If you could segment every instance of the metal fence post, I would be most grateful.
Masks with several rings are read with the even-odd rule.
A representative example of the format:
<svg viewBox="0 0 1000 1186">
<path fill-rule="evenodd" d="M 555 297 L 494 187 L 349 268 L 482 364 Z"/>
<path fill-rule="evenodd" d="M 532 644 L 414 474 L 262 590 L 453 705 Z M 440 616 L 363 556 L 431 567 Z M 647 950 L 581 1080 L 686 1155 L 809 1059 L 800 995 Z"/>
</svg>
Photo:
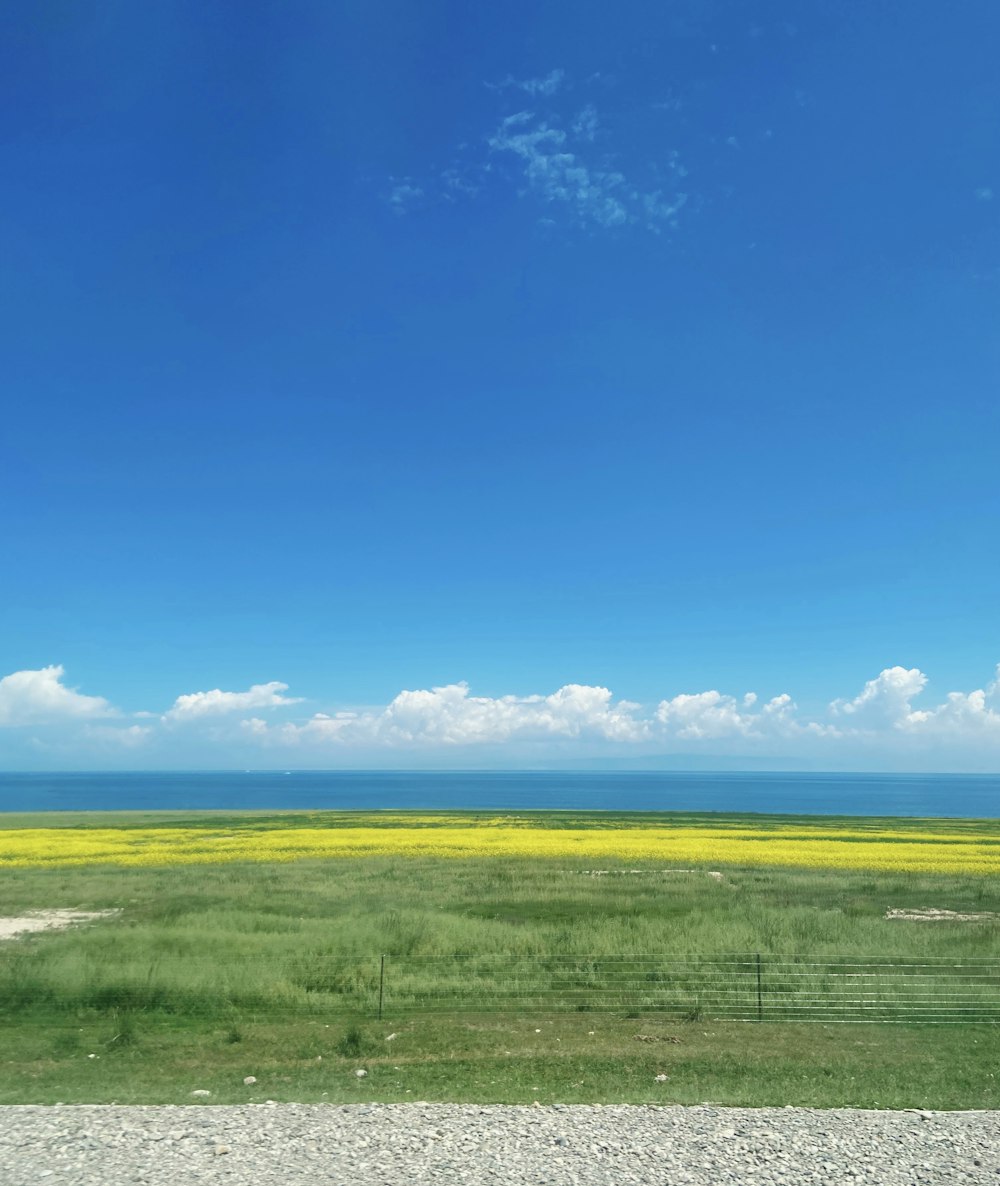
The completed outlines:
<svg viewBox="0 0 1000 1186">
<path fill-rule="evenodd" d="M 384 987 L 385 971 L 385 955 L 382 954 L 380 960 L 379 994 L 378 1001 L 378 1020 L 382 1021 L 383 1011 Z"/>
<path fill-rule="evenodd" d="M 762 977 L 761 956 L 759 952 L 756 955 L 756 971 L 757 993 L 757 1020 L 762 1022 L 763 1016 Z"/>
</svg>

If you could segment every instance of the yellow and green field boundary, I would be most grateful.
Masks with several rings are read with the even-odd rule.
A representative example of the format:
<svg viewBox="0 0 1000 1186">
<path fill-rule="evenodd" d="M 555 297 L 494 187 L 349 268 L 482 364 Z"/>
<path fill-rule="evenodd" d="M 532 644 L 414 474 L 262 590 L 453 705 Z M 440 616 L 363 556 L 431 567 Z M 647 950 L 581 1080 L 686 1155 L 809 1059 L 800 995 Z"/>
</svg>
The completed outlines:
<svg viewBox="0 0 1000 1186">
<path fill-rule="evenodd" d="M 37 826 L 38 816 L 23 825 L 0 830 L 0 868 L 43 868 L 104 865 L 135 867 L 384 857 L 541 859 L 590 863 L 765 867 L 994 876 L 1000 873 L 1000 830 L 995 821 L 819 819 L 778 817 L 608 816 L 601 813 L 476 814 L 323 812 L 268 816 L 202 816 L 178 820 L 117 817 L 113 827 L 90 815 L 74 826 Z"/>
</svg>

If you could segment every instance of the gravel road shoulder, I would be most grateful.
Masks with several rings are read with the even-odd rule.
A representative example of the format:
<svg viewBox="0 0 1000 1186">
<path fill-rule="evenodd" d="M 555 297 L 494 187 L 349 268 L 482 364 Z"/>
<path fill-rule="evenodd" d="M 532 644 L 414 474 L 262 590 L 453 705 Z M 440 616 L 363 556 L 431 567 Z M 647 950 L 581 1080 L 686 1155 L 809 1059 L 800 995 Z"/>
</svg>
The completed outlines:
<svg viewBox="0 0 1000 1186">
<path fill-rule="evenodd" d="M 918 1112 L 700 1107 L 576 1106 L 521 1107 L 413 1104 L 402 1105 L 94 1106 L 0 1106 L 0 1180 L 6 1186 L 174 1186 L 177 1182 L 266 1186 L 371 1182 L 384 1186 L 472 1182 L 540 1186 L 627 1186 L 632 1183 L 701 1186 L 730 1183 L 790 1186 L 855 1183 L 876 1186 L 1000 1182 L 1000 1112 Z"/>
</svg>

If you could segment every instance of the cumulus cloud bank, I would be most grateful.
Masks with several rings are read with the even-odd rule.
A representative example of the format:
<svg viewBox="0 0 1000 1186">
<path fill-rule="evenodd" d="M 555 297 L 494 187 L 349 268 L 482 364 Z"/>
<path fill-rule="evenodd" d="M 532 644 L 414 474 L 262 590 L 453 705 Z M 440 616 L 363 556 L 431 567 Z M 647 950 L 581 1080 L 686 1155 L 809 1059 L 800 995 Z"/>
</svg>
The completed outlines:
<svg viewBox="0 0 1000 1186">
<path fill-rule="evenodd" d="M 363 713 L 316 714 L 304 724 L 287 723 L 276 731 L 285 742 L 320 741 L 377 743 L 392 746 L 450 746 L 554 739 L 593 738 L 634 742 L 646 735 L 647 724 L 635 716 L 639 706 L 624 700 L 615 702 L 608 688 L 570 684 L 549 695 L 487 697 L 471 696 L 467 683 L 457 683 L 427 690 L 403 691 L 383 710 Z M 253 728 L 260 734 L 262 722 L 253 722 Z"/>
<path fill-rule="evenodd" d="M 52 665 L 40 669 L 16 671 L 0 679 L 0 726 L 11 727 L 105 717 L 115 714 L 112 706 L 104 698 L 83 694 L 63 684 L 64 668 L 60 665 Z"/>
<path fill-rule="evenodd" d="M 579 741 L 615 743 L 618 749 L 652 743 L 659 747 L 680 743 L 708 749 L 713 742 L 767 743 L 776 752 L 815 745 L 831 754 L 839 743 L 860 742 L 868 745 L 908 738 L 929 741 L 958 738 L 1000 743 L 1000 712 L 997 703 L 1000 677 L 982 690 L 949 693 L 944 702 L 930 708 L 913 708 L 912 700 L 924 691 L 928 679 L 920 670 L 897 667 L 884 669 L 852 699 L 833 701 L 826 719 L 804 719 L 788 692 L 762 702 L 753 691 L 737 697 L 714 690 L 678 694 L 646 710 L 635 702 L 618 699 L 605 687 L 571 684 L 547 695 L 485 697 L 472 695 L 465 682 L 399 693 L 384 709 L 315 714 L 306 721 L 269 724 L 259 717 L 243 722 L 243 729 L 263 741 L 294 746 L 310 745 L 442 748 L 518 742 Z"/>
<path fill-rule="evenodd" d="M 184 721 L 213 716 L 293 705 L 299 703 L 301 698 L 286 697 L 281 694 L 288 690 L 288 685 L 278 681 L 254 685 L 248 690 L 243 692 L 233 692 L 217 689 L 179 695 L 174 704 L 164 715 L 163 719 L 167 721 Z"/>
<path fill-rule="evenodd" d="M 902 727 L 912 716 L 910 702 L 925 689 L 927 678 L 918 668 L 906 669 L 900 666 L 884 669 L 875 679 L 867 681 L 861 693 L 852 700 L 834 700 L 830 706 L 833 714 L 851 718 L 857 726 L 872 726 L 887 725 L 895 727 Z"/>
<path fill-rule="evenodd" d="M 962 738 L 992 738 L 1000 741 L 1000 665 L 997 666 L 994 680 L 984 688 L 966 692 L 949 692 L 944 702 L 929 708 L 914 708 L 912 702 L 926 688 L 927 676 L 917 668 L 907 669 L 897 666 L 883 670 L 877 678 L 868 681 L 859 695 L 850 701 L 834 701 L 830 708 L 834 714 L 849 718 L 856 727 L 877 735 L 880 730 L 889 729 L 914 737 Z"/>
<path fill-rule="evenodd" d="M 866 682 L 854 697 L 833 700 L 823 713 L 804 715 L 787 692 L 765 699 L 750 691 L 737 696 L 716 689 L 678 693 L 646 706 L 616 696 L 606 687 L 573 683 L 546 694 L 475 696 L 465 682 L 402 691 L 383 707 L 297 714 L 302 698 L 286 695 L 289 685 L 275 680 L 240 691 L 210 690 L 181 694 L 165 712 L 132 712 L 145 723 L 128 725 L 107 699 L 83 694 L 65 685 L 62 666 L 13 673 L 0 680 L 0 722 L 9 736 L 19 728 L 32 742 L 82 754 L 141 748 L 154 753 L 160 740 L 167 758 L 180 738 L 218 753 L 246 754 L 271 750 L 297 751 L 304 760 L 343 753 L 411 752 L 428 755 L 462 750 L 537 757 L 546 755 L 687 752 L 805 757 L 834 764 L 858 754 L 926 764 L 938 754 L 1000 767 L 1000 669 L 984 688 L 953 692 L 926 705 L 928 678 L 919 668 L 888 667 Z"/>
</svg>

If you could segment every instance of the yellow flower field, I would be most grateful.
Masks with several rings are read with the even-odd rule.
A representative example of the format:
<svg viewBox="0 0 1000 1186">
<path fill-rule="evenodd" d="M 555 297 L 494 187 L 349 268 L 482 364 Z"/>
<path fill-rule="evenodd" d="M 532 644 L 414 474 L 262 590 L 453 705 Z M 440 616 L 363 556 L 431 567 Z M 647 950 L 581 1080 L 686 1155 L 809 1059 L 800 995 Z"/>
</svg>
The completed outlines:
<svg viewBox="0 0 1000 1186">
<path fill-rule="evenodd" d="M 550 858 L 578 860 L 583 867 L 596 862 L 719 866 L 769 866 L 987 875 L 1000 874 L 1000 836 L 943 828 L 861 830 L 855 827 L 781 825 L 732 827 L 651 825 L 600 827 L 549 827 L 525 817 L 468 820 L 452 817 L 382 817 L 377 825 L 265 827 L 260 824 L 174 827 L 25 828 L 0 831 L 0 867 L 50 867 L 107 864 L 126 866 L 162 866 L 244 861 L 267 862 L 307 859 L 348 859 L 370 856 L 464 858 Z"/>
</svg>

